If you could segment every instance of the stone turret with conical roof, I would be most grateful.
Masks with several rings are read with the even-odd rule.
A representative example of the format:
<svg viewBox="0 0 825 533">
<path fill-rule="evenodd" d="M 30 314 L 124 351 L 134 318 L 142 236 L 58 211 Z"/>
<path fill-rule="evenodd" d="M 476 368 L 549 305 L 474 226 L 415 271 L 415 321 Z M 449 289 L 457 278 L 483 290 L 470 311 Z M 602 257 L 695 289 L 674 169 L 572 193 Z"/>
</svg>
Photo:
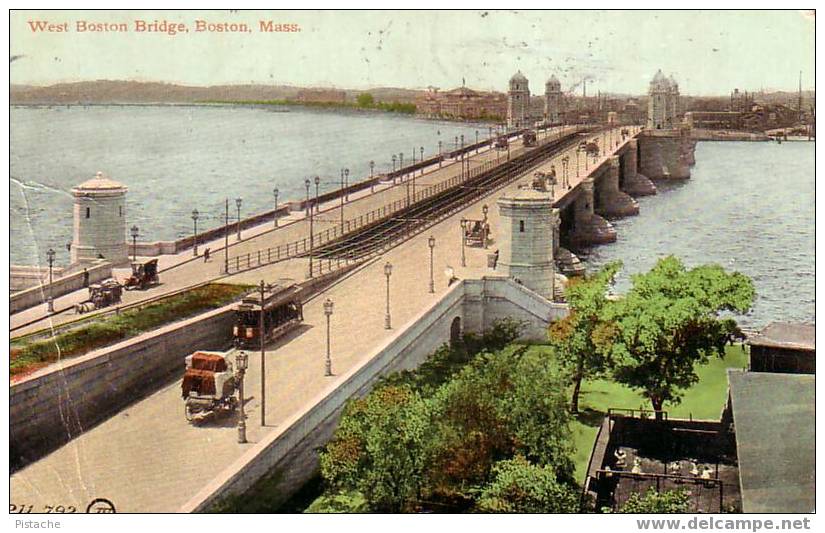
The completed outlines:
<svg viewBox="0 0 825 533">
<path fill-rule="evenodd" d="M 74 218 L 73 239 L 71 247 L 71 263 L 90 262 L 102 258 L 117 264 L 129 261 L 126 239 L 125 199 L 128 188 L 124 185 L 105 176 L 99 171 L 94 177 L 76 186 L 71 190 L 74 197 Z"/>
<path fill-rule="evenodd" d="M 545 85 L 545 120 L 551 124 L 555 124 L 561 122 L 563 96 L 561 90 L 561 86 L 560 82 L 555 75 L 551 75 Z"/>
<path fill-rule="evenodd" d="M 529 87 L 529 80 L 519 71 L 511 77 L 509 84 L 507 114 L 507 124 L 509 128 L 522 128 L 527 126 L 528 122 L 530 94 Z"/>
</svg>

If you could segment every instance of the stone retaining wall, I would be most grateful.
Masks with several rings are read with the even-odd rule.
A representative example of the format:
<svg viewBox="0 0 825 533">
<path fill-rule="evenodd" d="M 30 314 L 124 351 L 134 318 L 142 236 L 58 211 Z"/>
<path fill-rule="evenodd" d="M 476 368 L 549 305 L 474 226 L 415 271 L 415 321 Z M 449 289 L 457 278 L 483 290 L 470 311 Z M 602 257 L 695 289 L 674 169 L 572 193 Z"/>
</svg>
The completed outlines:
<svg viewBox="0 0 825 533">
<path fill-rule="evenodd" d="M 112 277 L 112 264 L 106 261 L 99 261 L 89 265 L 85 270 L 88 276 L 81 270 L 72 274 L 53 280 L 51 291 L 52 296 L 56 298 L 108 278 Z M 9 313 L 12 314 L 46 302 L 50 293 L 48 283 L 13 293 L 10 297 Z"/>
<path fill-rule="evenodd" d="M 55 364 L 10 386 L 9 411 L 11 468 L 19 468 L 39 458 L 130 404 L 155 391 L 163 385 L 180 376 L 186 355 L 198 350 L 223 350 L 229 345 L 234 315 L 231 305 L 188 319 L 64 362 Z"/>
</svg>

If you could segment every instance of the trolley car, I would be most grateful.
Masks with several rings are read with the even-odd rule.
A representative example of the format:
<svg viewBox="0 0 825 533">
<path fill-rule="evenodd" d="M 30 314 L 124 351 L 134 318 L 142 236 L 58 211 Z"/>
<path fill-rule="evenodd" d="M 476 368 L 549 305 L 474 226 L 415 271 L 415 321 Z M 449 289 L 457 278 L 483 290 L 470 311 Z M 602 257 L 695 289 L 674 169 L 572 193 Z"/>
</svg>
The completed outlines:
<svg viewBox="0 0 825 533">
<path fill-rule="evenodd" d="M 236 320 L 233 330 L 233 338 L 244 347 L 255 347 L 261 344 L 260 332 L 262 313 L 264 326 L 264 343 L 276 339 L 288 332 L 303 321 L 302 304 L 299 297 L 301 286 L 294 284 L 286 286 L 279 286 L 265 295 L 262 302 L 260 293 L 254 293 L 244 297 L 235 309 Z"/>
</svg>

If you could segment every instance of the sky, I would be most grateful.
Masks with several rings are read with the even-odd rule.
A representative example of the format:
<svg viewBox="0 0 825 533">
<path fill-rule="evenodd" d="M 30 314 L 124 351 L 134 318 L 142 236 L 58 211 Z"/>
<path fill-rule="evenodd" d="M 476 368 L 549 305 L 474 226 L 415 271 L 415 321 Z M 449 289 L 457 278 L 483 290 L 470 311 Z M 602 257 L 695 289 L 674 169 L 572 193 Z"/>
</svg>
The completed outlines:
<svg viewBox="0 0 825 533">
<path fill-rule="evenodd" d="M 193 85 L 268 84 L 366 89 L 371 87 L 452 88 L 465 84 L 476 89 L 505 91 L 511 74 L 520 69 L 530 80 L 531 93 L 543 93 L 544 82 L 553 73 L 561 80 L 563 90 L 581 92 L 581 81 L 588 78 L 588 95 L 597 92 L 643 94 L 657 68 L 675 76 L 683 95 L 726 95 L 734 88 L 796 90 L 801 70 L 804 89 L 814 88 L 814 15 L 796 11 L 242 11 L 86 11 L 59 11 L 43 12 L 14 10 L 10 18 L 11 83 L 45 85 L 54 83 L 101 79 L 156 81 Z M 182 22 L 190 31 L 172 35 L 134 31 L 134 20 Z M 251 33 L 195 32 L 197 19 L 213 23 L 248 23 Z M 127 23 L 129 32 L 77 32 L 77 21 L 92 23 Z M 259 32 L 260 20 L 299 25 L 300 32 Z M 68 23 L 68 33 L 32 32 L 29 22 Z"/>
</svg>

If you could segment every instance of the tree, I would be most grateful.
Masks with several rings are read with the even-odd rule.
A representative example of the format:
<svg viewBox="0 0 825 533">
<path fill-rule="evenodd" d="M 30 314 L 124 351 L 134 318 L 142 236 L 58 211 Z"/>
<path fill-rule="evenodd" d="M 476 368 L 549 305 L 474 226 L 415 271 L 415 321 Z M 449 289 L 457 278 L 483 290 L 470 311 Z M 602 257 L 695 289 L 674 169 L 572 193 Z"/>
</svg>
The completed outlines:
<svg viewBox="0 0 825 533">
<path fill-rule="evenodd" d="M 643 496 L 638 493 L 631 494 L 620 509 L 619 513 L 638 514 L 677 513 L 685 513 L 689 511 L 690 497 L 689 493 L 685 490 L 674 490 L 664 491 L 659 493 L 652 486 Z"/>
<path fill-rule="evenodd" d="M 578 495 L 573 485 L 559 481 L 552 468 L 536 466 L 528 462 L 524 457 L 517 456 L 512 459 L 498 462 L 493 468 L 494 476 L 493 481 L 482 490 L 477 505 L 477 510 L 484 512 L 507 513 L 574 513 L 578 511 Z"/>
<path fill-rule="evenodd" d="M 550 341 L 563 365 L 569 370 L 573 384 L 573 390 L 570 403 L 570 411 L 577 414 L 582 379 L 595 377 L 605 371 L 605 356 L 596 349 L 593 340 L 593 332 L 600 322 L 602 313 L 607 302 L 607 290 L 621 266 L 621 262 L 614 262 L 605 266 L 596 275 L 579 280 L 571 279 L 565 290 L 565 297 L 570 307 L 570 312 L 566 317 L 551 324 L 548 331 Z"/>
<path fill-rule="evenodd" d="M 366 108 L 373 107 L 374 103 L 374 98 L 372 94 L 367 92 L 363 92 L 357 96 L 356 100 L 358 107 Z"/>
<path fill-rule="evenodd" d="M 601 321 L 593 333 L 594 344 L 603 355 L 609 358 L 613 377 L 618 382 L 638 390 L 650 400 L 657 417 L 662 418 L 663 403 L 679 404 L 684 390 L 699 381 L 694 369 L 697 363 L 704 364 L 712 356 L 724 357 L 724 344 L 742 334 L 734 319 L 719 317 L 722 312 L 747 312 L 755 296 L 752 281 L 740 273 L 727 273 L 718 265 L 700 266 L 689 270 L 674 256 L 660 259 L 649 273 L 632 276 L 633 286 L 626 296 L 605 306 Z"/>
<path fill-rule="evenodd" d="M 425 482 L 425 472 L 429 455 L 427 451 L 428 404 L 408 387 L 390 385 L 378 388 L 364 398 L 350 403 L 333 438 L 320 455 L 322 476 L 332 489 L 338 491 L 356 491 L 363 494 L 372 510 L 395 512 L 401 511 L 420 498 L 421 489 Z"/>
</svg>

